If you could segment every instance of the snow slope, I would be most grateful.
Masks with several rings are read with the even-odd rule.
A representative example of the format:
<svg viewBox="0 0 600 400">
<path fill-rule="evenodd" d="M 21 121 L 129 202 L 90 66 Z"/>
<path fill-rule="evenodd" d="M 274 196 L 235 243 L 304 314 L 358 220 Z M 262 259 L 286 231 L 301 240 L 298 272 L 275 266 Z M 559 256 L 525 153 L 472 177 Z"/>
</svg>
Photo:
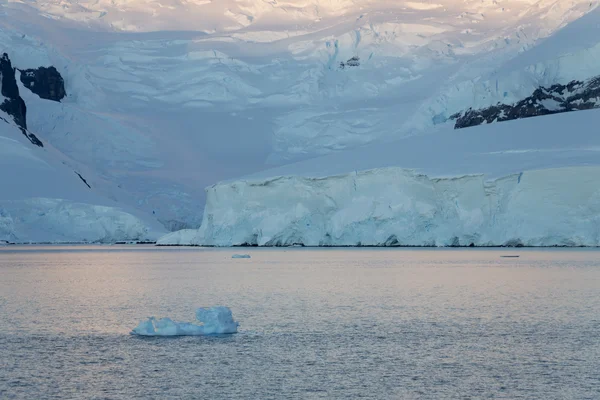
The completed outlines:
<svg viewBox="0 0 600 400">
<path fill-rule="evenodd" d="M 11 123 L 8 115 L 0 113 L 6 121 L 0 119 L 0 181 L 2 185 L 0 192 L 0 240 L 11 242 L 99 242 L 108 243 L 121 240 L 154 240 L 165 231 L 158 223 L 146 220 L 135 211 L 100 196 L 87 186 L 70 166 L 70 161 L 48 145 L 43 148 L 32 145 L 20 131 L 17 126 Z"/>
</svg>

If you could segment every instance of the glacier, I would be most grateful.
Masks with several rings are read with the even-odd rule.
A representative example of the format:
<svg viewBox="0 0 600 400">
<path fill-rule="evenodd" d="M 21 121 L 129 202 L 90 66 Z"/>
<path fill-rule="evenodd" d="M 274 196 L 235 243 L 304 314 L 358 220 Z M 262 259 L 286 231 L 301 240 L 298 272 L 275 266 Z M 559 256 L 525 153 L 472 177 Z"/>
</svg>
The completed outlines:
<svg viewBox="0 0 600 400">
<path fill-rule="evenodd" d="M 433 134 L 413 137 L 288 165 L 208 187 L 204 219 L 200 229 L 171 234 L 159 239 L 158 244 L 221 246 L 513 246 L 600 246 L 600 139 L 593 129 L 600 121 L 600 109 L 481 126 L 455 131 L 451 136 L 444 128 Z"/>
<path fill-rule="evenodd" d="M 164 236 L 158 244 L 225 246 L 598 246 L 598 177 L 600 140 L 594 132 L 600 118 L 598 110 L 484 125 L 457 132 L 444 115 L 451 110 L 465 109 L 464 105 L 493 105 L 527 93 L 545 83 L 568 82 L 572 79 L 595 77 L 600 47 L 593 34 L 580 41 L 574 40 L 583 33 L 597 32 L 600 13 L 596 10 L 569 25 L 529 51 L 524 51 L 491 74 L 495 81 L 482 78 L 452 86 L 451 91 L 423 104 L 425 112 L 416 117 L 442 115 L 441 119 L 418 135 L 376 143 L 278 167 L 208 187 L 206 209 L 200 230 Z"/>
<path fill-rule="evenodd" d="M 213 246 L 289 246 L 293 245 L 316 246 L 600 246 L 600 166 L 582 166 L 528 171 L 487 181 L 482 174 L 448 178 L 436 178 L 399 168 L 378 169 L 324 178 L 281 177 L 263 181 L 242 181 L 214 186 L 209 189 L 204 223 L 199 231 L 188 233 L 187 242 L 180 240 L 178 244 L 195 244 Z M 159 239 L 159 244 L 170 243 L 169 237 Z"/>
<path fill-rule="evenodd" d="M 138 326 L 132 330 L 131 334 L 142 336 L 199 336 L 221 334 L 236 334 L 239 323 L 233 320 L 232 312 L 228 307 L 220 306 L 208 308 L 200 308 L 196 310 L 196 317 L 203 325 L 197 325 L 192 323 L 176 322 L 168 318 L 157 319 L 149 316 L 148 320 L 140 322 Z"/>
</svg>

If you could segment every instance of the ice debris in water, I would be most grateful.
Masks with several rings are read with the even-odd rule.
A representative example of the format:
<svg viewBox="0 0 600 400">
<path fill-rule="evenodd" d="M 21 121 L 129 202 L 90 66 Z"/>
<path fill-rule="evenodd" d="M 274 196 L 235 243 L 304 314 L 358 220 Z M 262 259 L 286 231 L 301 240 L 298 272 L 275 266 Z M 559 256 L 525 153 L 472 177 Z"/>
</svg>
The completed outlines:
<svg viewBox="0 0 600 400">
<path fill-rule="evenodd" d="M 246 254 L 234 254 L 232 257 L 232 259 L 250 259 L 251 257 L 250 255 Z"/>
<path fill-rule="evenodd" d="M 140 323 L 131 333 L 132 335 L 151 336 L 196 336 L 218 334 L 231 334 L 236 333 L 239 323 L 233 320 L 232 311 L 227 307 L 219 306 L 208 308 L 200 308 L 196 310 L 196 317 L 203 325 L 198 325 L 191 323 L 173 321 L 169 318 L 156 319 L 155 317 L 149 317 L 149 319 Z"/>
</svg>

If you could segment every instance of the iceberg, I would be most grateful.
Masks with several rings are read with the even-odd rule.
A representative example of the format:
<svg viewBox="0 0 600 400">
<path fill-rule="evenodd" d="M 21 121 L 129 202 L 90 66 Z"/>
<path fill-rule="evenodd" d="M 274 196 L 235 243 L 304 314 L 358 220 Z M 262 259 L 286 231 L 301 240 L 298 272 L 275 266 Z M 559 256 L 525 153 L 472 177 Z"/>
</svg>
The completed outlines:
<svg viewBox="0 0 600 400">
<path fill-rule="evenodd" d="M 236 334 L 239 323 L 233 320 L 232 311 L 227 307 L 219 306 L 208 308 L 200 308 L 196 310 L 196 317 L 203 325 L 197 325 L 192 323 L 180 322 L 176 322 L 169 318 L 158 319 L 154 317 L 149 317 L 146 321 L 142 321 L 131 333 L 132 335 L 147 336 L 198 336 L 220 334 Z"/>
<path fill-rule="evenodd" d="M 234 254 L 232 257 L 232 259 L 250 259 L 251 257 L 250 255 L 246 254 Z"/>
</svg>

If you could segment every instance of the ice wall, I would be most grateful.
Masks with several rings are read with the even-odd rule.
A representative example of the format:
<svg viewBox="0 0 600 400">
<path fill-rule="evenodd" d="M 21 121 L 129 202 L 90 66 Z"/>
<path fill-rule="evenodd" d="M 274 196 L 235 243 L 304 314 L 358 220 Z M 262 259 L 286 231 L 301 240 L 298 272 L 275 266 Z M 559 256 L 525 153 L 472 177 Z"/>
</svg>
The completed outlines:
<svg viewBox="0 0 600 400">
<path fill-rule="evenodd" d="M 74 202 L 68 199 L 36 198 L 28 198 L 16 200 L 6 200 L 0 199 L 0 240 L 20 243 L 61 242 L 112 243 L 117 241 L 132 240 L 150 241 L 157 236 L 145 221 L 116 207 Z"/>
<path fill-rule="evenodd" d="M 450 178 L 435 178 L 400 168 L 385 168 L 323 178 L 281 177 L 272 179 L 218 184 L 207 189 L 207 202 L 203 224 L 199 232 L 188 231 L 186 237 L 177 237 L 179 243 L 221 246 L 244 245 L 271 246 L 301 244 L 309 246 L 398 246 L 470 246 L 524 245 L 529 246 L 600 246 L 600 166 L 576 166 L 560 168 L 528 171 L 489 181 L 482 175 L 469 175 Z M 169 238 L 164 238 L 160 243 L 167 244 Z"/>
</svg>

